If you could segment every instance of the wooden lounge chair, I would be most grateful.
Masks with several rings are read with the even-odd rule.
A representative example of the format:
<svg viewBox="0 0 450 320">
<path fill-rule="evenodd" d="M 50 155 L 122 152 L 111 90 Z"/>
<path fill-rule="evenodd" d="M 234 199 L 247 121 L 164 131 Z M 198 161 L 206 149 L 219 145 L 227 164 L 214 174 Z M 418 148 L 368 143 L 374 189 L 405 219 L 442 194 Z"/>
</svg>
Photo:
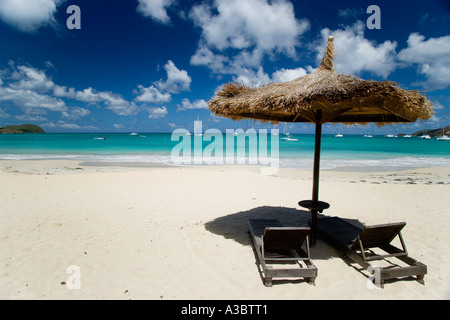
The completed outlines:
<svg viewBox="0 0 450 320">
<path fill-rule="evenodd" d="M 376 285 L 383 287 L 384 281 L 387 279 L 415 276 L 420 283 L 424 284 L 424 276 L 427 272 L 427 266 L 408 256 L 405 244 L 400 232 L 406 224 L 405 222 L 370 226 L 366 226 L 361 229 L 344 220 L 337 217 L 327 217 L 318 219 L 318 236 L 336 248 L 343 251 L 346 255 L 365 269 L 374 274 L 370 277 L 375 280 Z M 385 267 L 373 265 L 371 261 L 382 260 L 389 265 Z M 386 258 L 397 258 L 404 262 L 403 266 L 391 262 Z M 390 243 L 398 237 L 402 248 L 398 248 Z M 374 252 L 375 248 L 380 252 Z"/>
<path fill-rule="evenodd" d="M 317 269 L 310 260 L 309 247 L 309 241 L 308 237 L 310 228 L 290 227 L 283 227 L 279 220 L 249 219 L 249 229 L 258 257 L 260 264 L 262 267 L 265 279 L 265 285 L 271 287 L 273 278 L 304 278 L 313 284 L 317 275 Z"/>
</svg>

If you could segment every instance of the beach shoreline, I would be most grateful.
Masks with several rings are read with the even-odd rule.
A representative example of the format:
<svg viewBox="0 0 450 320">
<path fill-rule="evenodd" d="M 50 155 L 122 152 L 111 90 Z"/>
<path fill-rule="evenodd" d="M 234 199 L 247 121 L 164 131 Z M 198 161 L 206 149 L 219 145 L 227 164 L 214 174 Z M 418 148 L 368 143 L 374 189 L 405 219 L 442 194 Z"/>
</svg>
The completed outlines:
<svg viewBox="0 0 450 320">
<path fill-rule="evenodd" d="M 298 206 L 298 201 L 311 197 L 312 171 L 280 168 L 276 174 L 264 174 L 259 166 L 189 166 L 177 167 L 141 164 L 87 163 L 61 160 L 41 161 L 1 160 L 0 165 L 1 191 L 0 210 L 0 299 L 150 299 L 154 300 L 203 299 L 297 300 L 302 299 L 450 299 L 449 253 L 444 249 L 450 242 L 448 232 L 449 214 L 450 168 L 440 167 L 387 171 L 354 171 L 322 170 L 319 197 L 332 205 L 323 215 L 348 218 L 368 225 L 402 221 L 407 223 L 403 235 L 410 255 L 428 266 L 424 286 L 410 278 L 387 283 L 383 290 L 367 288 L 367 274 L 347 262 L 339 252 L 320 240 L 311 251 L 312 259 L 319 271 L 315 287 L 301 281 L 282 281 L 271 288 L 265 287 L 259 273 L 246 222 L 249 218 L 278 218 L 286 225 L 306 225 L 310 214 Z M 79 289 L 69 289 L 71 265 L 79 267 L 81 278 Z"/>
</svg>

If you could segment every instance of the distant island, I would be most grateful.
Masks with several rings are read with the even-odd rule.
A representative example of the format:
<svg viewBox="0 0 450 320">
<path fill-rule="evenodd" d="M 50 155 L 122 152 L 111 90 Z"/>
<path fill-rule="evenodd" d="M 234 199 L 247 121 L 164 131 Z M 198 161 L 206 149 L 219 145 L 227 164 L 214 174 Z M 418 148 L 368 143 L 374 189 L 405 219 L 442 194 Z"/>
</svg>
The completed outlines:
<svg viewBox="0 0 450 320">
<path fill-rule="evenodd" d="M 21 125 L 13 125 L 2 127 L 0 127 L 0 133 L 3 134 L 16 134 L 35 133 L 45 133 L 45 131 L 40 127 L 36 125 L 30 124 L 23 124 Z"/>
<path fill-rule="evenodd" d="M 419 131 L 412 134 L 412 136 L 421 136 L 425 134 L 427 134 L 431 137 L 438 137 L 443 135 L 449 135 L 450 133 L 450 126 L 445 126 L 447 127 L 444 127 L 436 129 L 432 129 L 428 130 L 429 129 Z"/>
</svg>

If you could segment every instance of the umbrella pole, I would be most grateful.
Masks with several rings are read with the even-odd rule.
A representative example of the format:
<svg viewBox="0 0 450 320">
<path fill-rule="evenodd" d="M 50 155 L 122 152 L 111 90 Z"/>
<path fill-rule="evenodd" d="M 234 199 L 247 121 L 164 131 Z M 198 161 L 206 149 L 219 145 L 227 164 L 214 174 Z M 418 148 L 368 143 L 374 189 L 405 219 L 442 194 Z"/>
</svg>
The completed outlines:
<svg viewBox="0 0 450 320">
<path fill-rule="evenodd" d="M 321 140 L 322 124 L 318 123 L 316 124 L 315 135 L 315 145 L 314 154 L 313 177 L 313 181 L 312 200 L 314 204 L 318 204 L 319 198 L 319 184 L 320 164 L 321 142 Z"/>
<path fill-rule="evenodd" d="M 317 232 L 316 234 L 317 226 L 317 218 L 319 210 L 317 209 L 319 201 L 319 185 L 320 163 L 321 141 L 322 124 L 319 123 L 320 119 L 320 114 L 318 114 L 319 119 L 316 124 L 315 133 L 315 145 L 314 154 L 313 177 L 312 202 L 311 215 L 311 243 L 313 246 L 316 242 Z"/>
</svg>

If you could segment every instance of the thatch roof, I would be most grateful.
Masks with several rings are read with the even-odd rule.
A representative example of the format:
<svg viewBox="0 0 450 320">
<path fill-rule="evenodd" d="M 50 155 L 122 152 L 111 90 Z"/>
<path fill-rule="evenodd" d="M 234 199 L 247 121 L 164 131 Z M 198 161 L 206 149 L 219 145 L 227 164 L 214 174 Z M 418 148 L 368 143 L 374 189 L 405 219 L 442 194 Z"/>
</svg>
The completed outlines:
<svg viewBox="0 0 450 320">
<path fill-rule="evenodd" d="M 333 70 L 334 49 L 332 36 L 330 37 L 320 67 L 312 73 L 289 82 L 283 83 L 275 83 L 255 88 L 248 87 L 241 83 L 227 83 L 223 88 L 213 99 L 208 102 L 209 108 L 215 114 L 236 120 L 249 118 L 263 121 L 278 122 L 313 122 L 317 123 L 334 122 L 349 124 L 366 123 L 374 122 L 380 125 L 403 122 L 413 122 L 421 119 L 426 120 L 433 115 L 432 105 L 421 92 L 402 89 L 395 82 L 364 80 L 354 76 L 338 74 Z"/>
</svg>

